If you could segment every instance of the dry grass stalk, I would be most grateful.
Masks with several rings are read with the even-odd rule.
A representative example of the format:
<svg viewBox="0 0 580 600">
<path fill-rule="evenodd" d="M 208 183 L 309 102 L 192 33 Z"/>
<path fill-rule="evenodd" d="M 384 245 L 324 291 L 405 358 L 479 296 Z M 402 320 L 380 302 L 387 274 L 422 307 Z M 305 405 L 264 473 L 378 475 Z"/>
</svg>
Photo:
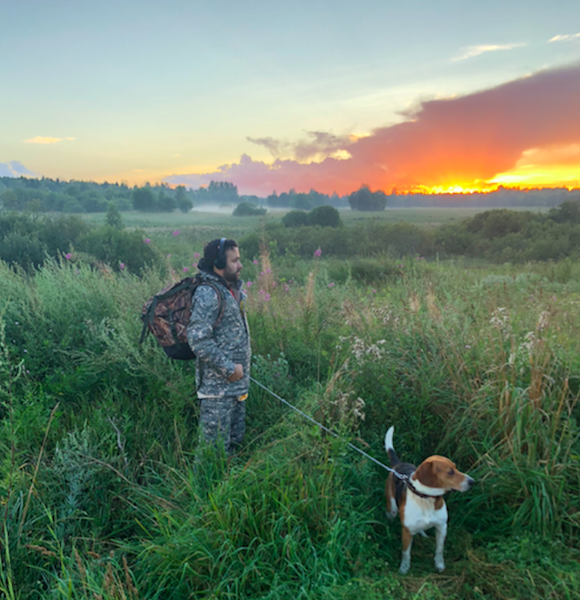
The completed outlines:
<svg viewBox="0 0 580 600">
<path fill-rule="evenodd" d="M 43 546 L 36 545 L 32 544 L 27 544 L 25 547 L 30 550 L 38 552 L 42 555 L 45 556 L 50 557 L 54 557 L 58 556 L 52 551 Z"/>
<path fill-rule="evenodd" d="M 306 286 L 304 307 L 305 311 L 310 312 L 314 308 L 315 302 L 315 292 L 314 294 L 316 275 L 312 270 L 309 274 Z"/>
<path fill-rule="evenodd" d="M 259 276 L 259 283 L 260 291 L 266 294 L 271 294 L 274 288 L 274 279 L 269 247 L 264 242 L 260 242 L 260 256 L 261 272 Z"/>
</svg>

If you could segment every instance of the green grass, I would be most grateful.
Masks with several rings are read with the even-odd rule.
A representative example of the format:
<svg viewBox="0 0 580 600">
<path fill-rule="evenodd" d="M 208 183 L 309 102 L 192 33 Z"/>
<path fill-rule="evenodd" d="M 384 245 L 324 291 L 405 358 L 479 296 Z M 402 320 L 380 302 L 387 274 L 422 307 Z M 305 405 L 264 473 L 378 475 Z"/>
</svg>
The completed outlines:
<svg viewBox="0 0 580 600">
<path fill-rule="evenodd" d="M 233 206 L 212 211 L 210 207 L 201 207 L 185 214 L 177 211 L 170 213 L 145 213 L 133 211 L 121 213 L 126 226 L 139 228 L 149 231 L 161 228 L 193 227 L 208 228 L 208 231 L 225 231 L 227 235 L 240 236 L 247 232 L 260 228 L 263 222 L 280 222 L 282 218 L 290 209 L 269 209 L 265 217 L 235 217 L 231 214 L 234 208 Z M 340 217 L 346 225 L 362 221 L 373 220 L 390 223 L 405 222 L 431 227 L 454 222 L 471 217 L 490 208 L 391 208 L 387 207 L 385 211 L 365 213 L 345 208 L 340 209 Z M 83 218 L 92 223 L 101 224 L 105 222 L 106 213 L 83 214 Z M 541 207 L 519 207 L 511 210 L 529 210 L 535 212 L 547 212 Z"/>
<path fill-rule="evenodd" d="M 248 404 L 248 431 L 244 447 L 232 461 L 210 450 L 196 464 L 198 407 L 193 394 L 193 365 L 171 363 L 150 339 L 139 347 L 141 304 L 166 283 L 155 271 L 142 278 L 64 261 L 50 263 L 32 276 L 0 266 L 0 474 L 2 529 L 0 591 L 8 598 L 96 598 L 385 599 L 580 598 L 580 426 L 580 268 L 576 262 L 493 266 L 465 261 L 435 262 L 370 258 L 357 264 L 357 279 L 341 260 L 298 261 L 262 256 L 260 265 L 248 264 L 250 322 L 253 341 L 253 376 L 341 435 L 340 441 L 323 434 L 262 390 L 252 388 Z M 478 481 L 470 493 L 449 495 L 449 535 L 445 551 L 447 570 L 439 576 L 433 569 L 434 538 L 415 540 L 410 574 L 399 576 L 400 524 L 388 522 L 384 514 L 384 471 L 348 449 L 345 442 L 352 441 L 382 461 L 386 459 L 382 441 L 388 425 L 395 425 L 395 445 L 401 458 L 417 463 L 432 453 L 446 454 Z M 151 241 L 172 256 L 192 261 L 204 238 L 203 230 L 183 228 L 176 237 L 167 226 L 152 232 Z"/>
</svg>

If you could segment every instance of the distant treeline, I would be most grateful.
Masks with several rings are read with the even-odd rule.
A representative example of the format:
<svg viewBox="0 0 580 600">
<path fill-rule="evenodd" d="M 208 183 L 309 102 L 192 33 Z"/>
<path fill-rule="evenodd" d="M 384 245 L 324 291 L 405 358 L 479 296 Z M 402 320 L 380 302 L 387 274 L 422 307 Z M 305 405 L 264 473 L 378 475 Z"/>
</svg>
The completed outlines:
<svg viewBox="0 0 580 600">
<path fill-rule="evenodd" d="M 279 193 L 274 192 L 265 198 L 252 195 L 240 195 L 234 183 L 211 181 L 209 186 L 190 191 L 183 186 L 172 188 L 165 184 L 137 186 L 131 187 L 123 183 L 98 183 L 86 181 L 0 177 L 0 208 L 8 210 L 39 212 L 88 213 L 106 212 L 111 205 L 120 211 L 137 210 L 149 212 L 171 212 L 175 210 L 186 212 L 196 205 L 212 203 L 220 205 L 235 205 L 245 202 L 262 207 L 308 210 L 325 205 L 341 208 L 350 207 L 355 210 L 368 210 L 379 211 L 385 208 L 442 207 L 473 207 L 488 208 L 511 207 L 554 207 L 569 199 L 580 197 L 580 190 L 569 190 L 565 188 L 547 188 L 523 190 L 500 187 L 496 192 L 463 194 L 399 194 L 393 189 L 390 195 L 379 190 L 372 192 L 364 185 L 358 190 L 344 196 L 324 194 L 312 189 L 307 193 L 293 191 Z"/>
</svg>

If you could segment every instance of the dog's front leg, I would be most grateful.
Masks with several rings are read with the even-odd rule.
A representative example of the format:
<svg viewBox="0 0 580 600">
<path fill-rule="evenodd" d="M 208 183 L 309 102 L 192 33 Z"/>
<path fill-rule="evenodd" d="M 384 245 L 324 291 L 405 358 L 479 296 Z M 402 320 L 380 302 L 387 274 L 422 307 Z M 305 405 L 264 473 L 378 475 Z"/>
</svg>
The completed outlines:
<svg viewBox="0 0 580 600">
<path fill-rule="evenodd" d="M 444 571 L 445 567 L 443 552 L 447 529 L 447 523 L 443 523 L 436 526 L 436 549 L 434 562 L 435 564 L 435 568 L 440 572 Z"/>
<path fill-rule="evenodd" d="M 402 533 L 402 558 L 399 570 L 401 574 L 406 574 L 409 570 L 411 562 L 411 551 L 413 536 L 407 527 L 403 526 Z"/>
</svg>

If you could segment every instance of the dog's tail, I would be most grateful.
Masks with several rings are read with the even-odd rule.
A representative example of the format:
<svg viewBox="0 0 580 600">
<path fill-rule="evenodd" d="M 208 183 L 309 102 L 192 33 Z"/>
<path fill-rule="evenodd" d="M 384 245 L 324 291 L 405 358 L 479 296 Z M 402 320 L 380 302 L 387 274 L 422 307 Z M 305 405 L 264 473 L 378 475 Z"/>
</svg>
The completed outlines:
<svg viewBox="0 0 580 600">
<path fill-rule="evenodd" d="M 394 468 L 401 462 L 396 454 L 394 449 L 393 442 L 394 426 L 391 426 L 388 430 L 385 437 L 385 448 L 390 460 L 391 466 Z"/>
</svg>

